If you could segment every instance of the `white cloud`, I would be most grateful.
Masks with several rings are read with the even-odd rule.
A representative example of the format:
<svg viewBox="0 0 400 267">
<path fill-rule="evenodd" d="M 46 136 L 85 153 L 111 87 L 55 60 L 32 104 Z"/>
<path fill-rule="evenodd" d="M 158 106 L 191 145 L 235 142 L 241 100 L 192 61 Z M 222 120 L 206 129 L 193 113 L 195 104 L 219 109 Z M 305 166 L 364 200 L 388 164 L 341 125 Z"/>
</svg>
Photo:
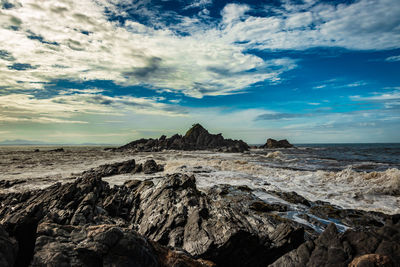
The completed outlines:
<svg viewBox="0 0 400 267">
<path fill-rule="evenodd" d="M 182 19 L 182 24 L 193 31 L 192 35 L 183 37 L 164 27 L 156 30 L 134 21 L 127 21 L 124 28 L 116 22 L 108 21 L 103 11 L 103 7 L 90 0 L 47 1 L 31 0 L 16 1 L 15 8 L 0 11 L 0 45 L 4 51 L 14 58 L 13 62 L 0 57 L 0 86 L 9 90 L 20 89 L 42 89 L 45 84 L 57 79 L 70 79 L 79 81 L 92 80 L 111 80 L 120 85 L 146 85 L 153 89 L 178 91 L 193 97 L 201 97 L 205 95 L 221 95 L 234 93 L 243 89 L 254 83 L 266 80 L 277 82 L 282 72 L 295 67 L 295 62 L 289 59 L 275 60 L 264 60 L 256 56 L 243 53 L 243 48 L 227 42 L 222 38 L 215 39 L 214 29 L 204 32 L 203 25 L 197 25 L 197 19 Z M 227 7 L 226 15 L 237 16 L 231 8 Z M 14 62 L 25 65 L 23 70 L 13 67 Z M 112 4 L 107 3 L 107 8 L 112 8 Z M 255 69 L 259 71 L 248 72 Z"/>
<path fill-rule="evenodd" d="M 340 4 L 336 6 L 324 3 L 320 3 L 313 6 L 307 5 L 308 10 L 305 11 L 297 6 L 289 3 L 285 5 L 286 10 L 280 10 L 281 14 L 271 17 L 261 17 L 249 16 L 244 20 L 235 20 L 230 17 L 230 21 L 237 22 L 228 29 L 226 34 L 232 42 L 237 41 L 248 41 L 247 46 L 251 44 L 254 48 L 263 49 L 304 49 L 321 46 L 330 47 L 342 47 L 350 49 L 366 50 L 370 49 L 377 50 L 400 48 L 400 6 L 396 0 L 361 0 L 351 4 Z"/>
<path fill-rule="evenodd" d="M 167 104 L 156 102 L 160 99 L 142 98 L 138 98 L 127 96 L 115 96 L 113 97 L 79 92 L 77 93 L 65 94 L 42 99 L 37 98 L 32 95 L 22 94 L 12 94 L 0 96 L 0 122 L 27 122 L 50 123 L 87 123 L 87 121 L 73 119 L 82 115 L 99 116 L 124 116 L 129 113 L 152 115 L 161 115 L 164 117 L 186 116 L 186 112 L 184 108 L 174 106 Z"/>
<path fill-rule="evenodd" d="M 400 61 L 400 55 L 396 56 L 394 56 L 388 57 L 384 60 L 390 62 L 395 62 Z"/>
</svg>

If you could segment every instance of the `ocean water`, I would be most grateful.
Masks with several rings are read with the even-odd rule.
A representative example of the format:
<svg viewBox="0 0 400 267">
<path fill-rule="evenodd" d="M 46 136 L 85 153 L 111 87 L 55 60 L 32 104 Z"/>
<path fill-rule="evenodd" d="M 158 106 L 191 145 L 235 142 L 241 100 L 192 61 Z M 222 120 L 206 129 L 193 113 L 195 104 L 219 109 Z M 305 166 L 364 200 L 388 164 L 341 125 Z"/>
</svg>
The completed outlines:
<svg viewBox="0 0 400 267">
<path fill-rule="evenodd" d="M 75 174 L 102 164 L 126 160 L 134 158 L 139 164 L 150 158 L 165 166 L 164 172 L 151 175 L 137 174 L 126 174 L 103 178 L 111 184 L 122 184 L 129 179 L 151 179 L 157 183 L 165 174 L 178 172 L 195 175 L 198 187 L 203 190 L 218 184 L 245 185 L 249 186 L 259 198 L 272 202 L 279 200 L 268 194 L 269 190 L 293 191 L 313 201 L 319 200 L 326 201 L 341 207 L 383 212 L 389 214 L 400 213 L 400 144 L 321 144 L 317 145 L 299 145 L 292 149 L 254 149 L 245 153 L 220 153 L 208 151 L 166 151 L 154 153 L 147 152 L 140 153 L 104 151 L 104 147 L 64 147 L 65 152 L 52 152 L 56 147 L 8 146 L 0 147 L 0 179 L 12 180 L 24 178 L 27 182 L 0 191 L 7 192 L 25 190 L 35 188 L 43 188 L 55 182 L 65 182 L 73 180 Z M 34 152 L 37 147 L 40 151 Z"/>
</svg>

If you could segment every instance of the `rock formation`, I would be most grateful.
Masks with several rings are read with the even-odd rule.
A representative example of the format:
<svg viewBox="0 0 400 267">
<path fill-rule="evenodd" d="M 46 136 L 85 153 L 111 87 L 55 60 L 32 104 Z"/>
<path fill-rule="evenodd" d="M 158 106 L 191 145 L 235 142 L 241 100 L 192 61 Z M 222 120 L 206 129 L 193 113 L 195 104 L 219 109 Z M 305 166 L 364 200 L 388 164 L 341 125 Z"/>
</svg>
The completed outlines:
<svg viewBox="0 0 400 267">
<path fill-rule="evenodd" d="M 220 134 L 211 134 L 199 124 L 195 124 L 192 128 L 188 130 L 184 136 L 176 134 L 169 138 L 163 135 L 158 139 L 140 139 L 129 143 L 116 149 L 120 151 L 124 150 L 143 151 L 151 151 L 174 150 L 215 150 L 225 152 L 241 152 L 246 151 L 250 148 L 246 143 L 241 140 L 236 140 L 226 139 Z"/>
<path fill-rule="evenodd" d="M 269 266 L 271 267 L 304 266 L 349 266 L 353 267 L 370 266 L 399 266 L 400 262 L 400 224 L 398 221 L 396 224 L 390 223 L 380 228 L 373 228 L 368 230 L 360 231 L 349 230 L 343 234 L 339 234 L 334 224 L 330 224 L 326 230 L 314 241 L 307 241 L 296 249 L 288 253 Z"/>
<path fill-rule="evenodd" d="M 399 216 L 339 209 L 324 202 L 311 202 L 293 192 L 280 193 L 275 191 L 270 193 L 287 200 L 288 204 L 266 203 L 260 199 L 246 186 L 219 185 L 202 192 L 197 189 L 195 177 L 182 174 L 173 174 L 151 181 L 128 180 L 124 185 L 111 187 L 100 178 L 105 176 L 133 172 L 138 167 L 133 160 L 98 167 L 84 173 L 72 183 L 57 183 L 45 189 L 16 193 L 0 194 L 0 266 L 157 266 L 269 266 L 346 266 L 351 263 L 366 262 L 388 262 L 394 265 L 399 262 L 400 249 Z M 321 236 L 312 228 L 288 219 L 285 214 L 296 211 L 289 203 L 294 203 L 308 209 L 311 215 L 343 221 L 347 217 L 346 225 L 355 229 L 339 234 L 332 223 Z M 142 166 L 143 170 L 158 170 L 158 165 L 152 161 Z M 314 217 L 302 219 L 311 221 Z"/>
<path fill-rule="evenodd" d="M 291 144 L 285 139 L 277 141 L 277 140 L 269 138 L 265 144 L 259 147 L 262 148 L 274 149 L 277 148 L 291 148 L 294 146 Z"/>
</svg>

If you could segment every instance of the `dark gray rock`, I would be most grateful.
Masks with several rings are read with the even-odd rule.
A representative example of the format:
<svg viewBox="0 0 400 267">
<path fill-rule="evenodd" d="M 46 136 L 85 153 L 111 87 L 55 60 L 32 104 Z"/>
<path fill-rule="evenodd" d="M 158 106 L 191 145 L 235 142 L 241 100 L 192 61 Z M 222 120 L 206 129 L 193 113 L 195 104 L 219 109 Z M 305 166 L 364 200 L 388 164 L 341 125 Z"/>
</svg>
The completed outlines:
<svg viewBox="0 0 400 267">
<path fill-rule="evenodd" d="M 194 176 L 176 174 L 168 176 L 156 186 L 141 187 L 135 191 L 134 203 L 129 216 L 131 224 L 137 232 L 163 245 L 181 248 L 185 250 L 193 256 L 211 260 L 219 266 L 263 266 L 277 258 L 285 251 L 289 251 L 302 243 L 304 234 L 303 229 L 281 218 L 277 220 L 276 214 L 272 216 L 247 209 L 254 200 L 254 195 L 250 192 L 241 190 L 231 186 L 216 187 L 204 193 L 197 190 Z"/>
<path fill-rule="evenodd" d="M 173 150 L 215 150 L 223 152 L 241 152 L 249 150 L 249 146 L 241 140 L 236 140 L 226 139 L 220 134 L 211 134 L 199 124 L 195 124 L 192 128 L 188 130 L 186 134 L 183 136 L 176 134 L 169 138 L 164 135 L 157 139 L 140 139 L 129 143 L 116 149 L 118 151 L 128 150 L 139 151 L 150 151 Z"/>
<path fill-rule="evenodd" d="M 136 160 L 133 159 L 122 162 L 118 162 L 110 164 L 105 164 L 98 167 L 94 168 L 91 169 L 82 173 L 81 176 L 86 177 L 104 177 L 128 173 L 134 173 L 136 165 L 135 166 L 135 161 Z"/>
<path fill-rule="evenodd" d="M 394 224 L 389 222 L 382 228 L 373 227 L 367 230 L 359 231 L 350 230 L 342 234 L 338 233 L 334 224 L 330 224 L 324 232 L 314 241 L 308 241 L 280 258 L 269 266 L 278 267 L 287 267 L 294 266 L 298 267 L 305 266 L 346 266 L 354 264 L 350 266 L 399 266 L 400 260 L 400 223 Z M 378 260 L 387 262 L 384 265 L 380 265 L 370 264 Z M 376 256 L 362 256 L 372 254 Z"/>
<path fill-rule="evenodd" d="M 18 249 L 18 246 L 17 241 L 13 238 L 9 236 L 9 235 L 1 225 L 0 226 L 0 267 L 4 267 L 13 266 L 16 261 Z"/>
<path fill-rule="evenodd" d="M 10 188 L 14 186 L 20 184 L 25 183 L 28 181 L 20 179 L 22 180 L 0 180 L 0 188 L 6 188 L 4 189 Z"/>
<path fill-rule="evenodd" d="M 275 195 L 284 200 L 290 203 L 297 204 L 301 204 L 307 206 L 311 206 L 310 201 L 301 196 L 295 192 L 293 191 L 289 192 L 279 191 L 268 191 L 268 193 Z"/>
<path fill-rule="evenodd" d="M 194 266 L 192 267 L 208 266 L 199 261 L 195 260 L 183 253 L 178 253 L 154 243 L 150 242 L 130 229 L 111 225 L 76 226 L 66 225 L 60 225 L 49 223 L 41 223 L 38 227 L 34 255 L 31 266 L 135 266 L 139 267 L 164 266 Z"/>
<path fill-rule="evenodd" d="M 259 147 L 262 148 L 266 148 L 270 149 L 281 148 L 291 148 L 294 146 L 291 144 L 285 139 L 277 141 L 277 140 L 269 138 L 266 143 L 262 146 Z"/>
<path fill-rule="evenodd" d="M 16 266 L 28 266 L 32 258 L 35 265 L 74 265 L 93 266 L 110 265 L 113 261 L 123 266 L 135 262 L 139 266 L 157 264 L 161 266 L 197 266 L 201 264 L 211 267 L 213 261 L 219 266 L 266 266 L 273 263 L 277 266 L 346 266 L 357 257 L 367 254 L 385 255 L 391 262 L 400 262 L 399 216 L 384 215 L 377 213 L 343 210 L 323 202 L 311 202 L 294 193 L 274 194 L 293 202 L 309 204 L 301 207 L 319 217 L 344 221 L 347 215 L 347 224 L 355 229 L 340 235 L 332 224 L 318 239 L 316 231 L 281 216 L 292 211 L 291 205 L 262 202 L 250 188 L 242 186 L 219 185 L 202 192 L 197 189 L 194 176 L 175 174 L 151 181 L 130 180 L 123 185 L 110 188 L 109 184 L 101 180 L 101 176 L 133 171 L 137 168 L 133 160 L 122 163 L 104 165 L 87 172 L 72 183 L 63 184 L 59 183 L 45 189 L 20 193 L 0 194 L 0 223 L 8 235 L 0 235 L 0 241 L 5 240 L 15 248 L 18 244 L 18 249 L 12 249 Z M 201 258 L 209 261 L 194 261 L 193 258 Z M 309 238 L 305 243 L 305 228 Z M 383 226 L 384 220 L 393 221 Z M 380 223 L 372 222 L 372 218 Z"/>
<path fill-rule="evenodd" d="M 152 160 L 147 160 L 143 165 L 143 172 L 146 174 L 151 174 L 162 171 L 164 170 L 163 166 L 158 164 L 153 160 L 151 159 Z"/>
</svg>

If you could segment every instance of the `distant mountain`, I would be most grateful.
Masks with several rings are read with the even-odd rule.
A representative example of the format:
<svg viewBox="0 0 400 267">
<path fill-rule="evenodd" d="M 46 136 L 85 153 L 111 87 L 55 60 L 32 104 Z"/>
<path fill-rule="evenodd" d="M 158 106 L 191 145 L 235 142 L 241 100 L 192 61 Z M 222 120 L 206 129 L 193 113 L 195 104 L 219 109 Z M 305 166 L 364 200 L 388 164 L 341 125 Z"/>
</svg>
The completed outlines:
<svg viewBox="0 0 400 267">
<path fill-rule="evenodd" d="M 55 145 L 53 146 L 60 145 L 80 146 L 118 146 L 115 144 L 110 144 L 104 143 L 106 144 L 92 143 L 82 143 L 78 144 L 66 143 L 52 143 L 34 140 L 26 140 L 20 139 L 16 139 L 14 140 L 6 140 L 0 141 L 0 145 Z"/>
<path fill-rule="evenodd" d="M 44 145 L 49 144 L 41 141 L 31 140 L 16 139 L 14 140 L 6 140 L 0 141 L 0 145 Z"/>
</svg>

